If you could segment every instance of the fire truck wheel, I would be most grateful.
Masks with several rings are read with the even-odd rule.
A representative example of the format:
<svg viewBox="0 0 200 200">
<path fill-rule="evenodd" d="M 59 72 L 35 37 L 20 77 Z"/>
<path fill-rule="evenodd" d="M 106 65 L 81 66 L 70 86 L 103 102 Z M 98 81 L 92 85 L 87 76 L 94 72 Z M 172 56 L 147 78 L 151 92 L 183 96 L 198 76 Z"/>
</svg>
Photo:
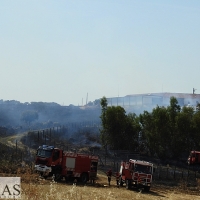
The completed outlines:
<svg viewBox="0 0 200 200">
<path fill-rule="evenodd" d="M 130 189 L 131 187 L 130 188 L 130 184 L 129 180 L 126 180 L 126 189 Z"/>
<path fill-rule="evenodd" d="M 150 186 L 145 186 L 144 189 L 145 192 L 149 192 L 150 190 Z"/>
<path fill-rule="evenodd" d="M 88 181 L 88 177 L 87 173 L 82 173 L 81 177 L 81 181 L 82 183 L 86 183 Z"/>
<path fill-rule="evenodd" d="M 43 179 L 47 179 L 48 176 L 45 176 L 43 172 L 40 172 L 40 177 L 45 178 Z"/>
<path fill-rule="evenodd" d="M 65 177 L 65 181 L 66 183 L 70 180 L 69 179 L 66 175 Z"/>
<path fill-rule="evenodd" d="M 61 178 L 62 178 L 60 173 L 59 172 L 55 172 L 55 175 L 54 180 L 57 181 L 61 180 Z"/>
</svg>

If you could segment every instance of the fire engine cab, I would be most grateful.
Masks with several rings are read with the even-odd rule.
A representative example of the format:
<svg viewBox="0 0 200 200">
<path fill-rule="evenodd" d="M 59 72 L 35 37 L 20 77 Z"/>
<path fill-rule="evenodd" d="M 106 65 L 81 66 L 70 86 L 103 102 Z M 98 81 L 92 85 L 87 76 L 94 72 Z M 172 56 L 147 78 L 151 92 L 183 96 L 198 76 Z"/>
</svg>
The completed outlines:
<svg viewBox="0 0 200 200">
<path fill-rule="evenodd" d="M 188 165 L 199 164 L 200 164 L 200 151 L 191 151 L 187 161 Z"/>
<path fill-rule="evenodd" d="M 37 150 L 35 165 L 35 171 L 40 173 L 42 176 L 46 178 L 46 177 L 54 175 L 54 180 L 59 180 L 64 177 L 65 177 L 66 182 L 68 180 L 75 179 L 75 178 L 85 183 L 89 180 L 92 180 L 96 179 L 97 173 L 98 160 L 98 156 L 69 152 L 65 152 L 58 148 L 53 147 L 55 146 L 41 145 Z"/>
<path fill-rule="evenodd" d="M 131 187 L 144 188 L 145 191 L 149 191 L 151 186 L 152 181 L 153 169 L 153 164 L 149 162 L 138 160 L 131 159 L 127 162 L 121 162 L 121 165 L 119 173 L 120 174 L 119 185 L 122 186 L 125 182 L 127 190 L 128 189 L 131 189 Z"/>
</svg>

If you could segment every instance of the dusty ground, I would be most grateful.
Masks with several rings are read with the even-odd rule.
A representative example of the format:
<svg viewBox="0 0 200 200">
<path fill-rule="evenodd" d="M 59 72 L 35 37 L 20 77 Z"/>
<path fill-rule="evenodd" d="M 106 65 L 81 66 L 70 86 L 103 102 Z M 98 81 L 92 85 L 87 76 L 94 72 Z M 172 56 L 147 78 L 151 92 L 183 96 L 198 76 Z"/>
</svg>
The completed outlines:
<svg viewBox="0 0 200 200">
<path fill-rule="evenodd" d="M 189 189 L 184 185 L 175 186 L 171 186 L 170 183 L 165 185 L 162 183 L 157 182 L 153 184 L 150 192 L 146 193 L 141 190 L 136 189 L 128 190 L 124 187 L 117 188 L 114 177 L 111 182 L 111 186 L 107 186 L 107 178 L 103 172 L 99 171 L 97 180 L 94 185 L 88 183 L 85 185 L 78 183 L 74 186 L 72 182 L 66 184 L 64 180 L 60 182 L 56 183 L 50 177 L 46 180 L 41 178 L 37 175 L 31 175 L 25 174 L 21 175 L 22 184 L 21 185 L 22 191 L 21 195 L 22 199 L 51 199 L 58 200 L 62 199 L 79 200 L 110 200 L 141 199 L 145 199 L 149 200 L 164 199 L 181 200 L 179 199 L 188 200 L 200 200 L 200 191 L 197 189 L 193 190 Z"/>
<path fill-rule="evenodd" d="M 146 193 L 143 190 L 133 189 L 129 191 L 128 192 L 135 196 L 141 195 L 146 198 L 155 199 L 200 199 L 200 185 L 197 189 L 197 187 L 193 188 L 188 188 L 186 184 L 183 182 L 179 184 L 175 184 L 170 182 L 163 182 L 155 181 L 157 182 L 153 182 L 150 192 Z M 98 175 L 100 184 L 107 183 L 107 179 L 105 175 L 101 172 Z M 111 182 L 111 188 L 115 188 L 116 190 L 116 183 L 114 177 Z M 119 190 L 123 191 L 122 194 L 125 191 L 127 191 L 125 187 L 126 186 L 119 188 Z"/>
<path fill-rule="evenodd" d="M 197 187 L 190 187 L 184 182 L 176 184 L 172 182 L 164 182 L 154 181 L 151 188 L 150 192 L 146 193 L 141 190 L 134 189 L 130 190 L 126 190 L 124 186 L 117 189 L 115 179 L 113 176 L 110 187 L 107 183 L 107 178 L 103 171 L 98 171 L 98 178 L 94 185 L 90 184 L 83 185 L 78 183 L 77 185 L 73 185 L 73 183 L 65 183 L 64 181 L 57 183 L 50 178 L 46 180 L 39 178 L 37 174 L 32 175 L 28 173 L 24 174 L 15 174 L 14 176 L 20 176 L 22 181 L 21 186 L 21 199 L 25 199 L 32 200 L 30 199 L 40 200 L 38 199 L 55 200 L 67 199 L 74 200 L 111 200 L 118 199 L 116 200 L 135 199 L 145 199 L 149 200 L 164 199 L 181 200 L 179 199 L 188 200 L 200 200 L 200 180 L 198 181 L 199 183 Z M 20 141 L 20 139 L 23 135 L 22 133 L 21 135 L 5 138 L 2 142 L 11 146 L 10 142 L 14 146 L 16 140 Z M 0 174 L 0 176 L 13 176 L 13 175 L 4 174 Z"/>
</svg>

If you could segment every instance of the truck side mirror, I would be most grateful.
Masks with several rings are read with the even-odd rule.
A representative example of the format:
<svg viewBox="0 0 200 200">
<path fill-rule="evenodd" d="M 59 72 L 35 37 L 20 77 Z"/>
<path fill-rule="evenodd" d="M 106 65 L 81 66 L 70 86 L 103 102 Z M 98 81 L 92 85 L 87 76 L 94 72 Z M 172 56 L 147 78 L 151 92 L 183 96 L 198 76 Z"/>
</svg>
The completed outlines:
<svg viewBox="0 0 200 200">
<path fill-rule="evenodd" d="M 153 172 L 155 173 L 156 172 L 156 168 L 153 168 Z"/>
</svg>

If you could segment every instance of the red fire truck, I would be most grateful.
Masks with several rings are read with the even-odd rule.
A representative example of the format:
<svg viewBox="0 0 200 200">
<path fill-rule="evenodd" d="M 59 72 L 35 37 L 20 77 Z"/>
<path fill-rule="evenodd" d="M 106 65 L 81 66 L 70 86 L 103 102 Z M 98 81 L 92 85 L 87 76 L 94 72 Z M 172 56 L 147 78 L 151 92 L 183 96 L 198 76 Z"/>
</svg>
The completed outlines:
<svg viewBox="0 0 200 200">
<path fill-rule="evenodd" d="M 35 165 L 35 170 L 40 173 L 43 177 L 53 176 L 54 174 L 54 180 L 59 180 L 64 177 L 66 181 L 69 180 L 73 179 L 77 179 L 84 183 L 85 183 L 89 180 L 93 180 L 97 177 L 98 156 L 69 152 L 64 152 L 60 149 L 53 146 L 41 145 L 37 150 Z"/>
<path fill-rule="evenodd" d="M 191 151 L 187 161 L 188 165 L 199 164 L 200 164 L 200 152 L 198 151 Z"/>
<path fill-rule="evenodd" d="M 151 186 L 152 181 L 153 169 L 153 164 L 149 162 L 139 160 L 135 160 L 131 159 L 127 162 L 121 162 L 121 165 L 119 175 L 120 173 L 119 185 L 122 186 L 125 182 L 127 190 L 128 189 L 131 189 L 131 187 L 144 188 L 145 191 L 149 191 Z"/>
</svg>

